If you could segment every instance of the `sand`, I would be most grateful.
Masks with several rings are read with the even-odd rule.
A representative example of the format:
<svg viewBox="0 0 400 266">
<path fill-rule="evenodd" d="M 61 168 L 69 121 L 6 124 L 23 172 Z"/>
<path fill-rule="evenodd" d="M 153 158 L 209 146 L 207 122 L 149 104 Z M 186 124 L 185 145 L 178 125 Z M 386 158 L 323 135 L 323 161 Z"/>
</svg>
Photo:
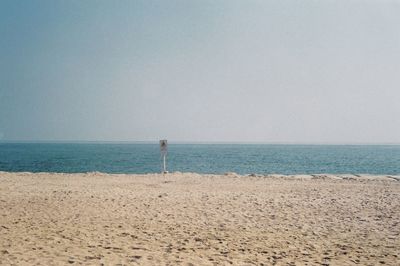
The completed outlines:
<svg viewBox="0 0 400 266">
<path fill-rule="evenodd" d="M 186 173 L 135 175 L 111 175 L 99 173 L 75 174 L 23 173 L 12 173 L 0 172 L 0 264 L 7 265 L 221 265 L 400 265 L 400 176 L 310 175 L 294 176 L 266 175 L 239 176 L 233 173 L 218 176 Z"/>
</svg>

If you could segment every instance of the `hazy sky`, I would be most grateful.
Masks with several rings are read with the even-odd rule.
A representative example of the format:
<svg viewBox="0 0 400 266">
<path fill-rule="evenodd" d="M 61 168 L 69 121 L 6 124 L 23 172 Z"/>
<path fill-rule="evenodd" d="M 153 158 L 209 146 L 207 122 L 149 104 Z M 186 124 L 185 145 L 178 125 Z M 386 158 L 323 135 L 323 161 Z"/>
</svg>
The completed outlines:
<svg viewBox="0 0 400 266">
<path fill-rule="evenodd" d="M 265 142 L 400 143 L 400 1 L 217 1 L 80 1 L 2 1 L 0 3 L 0 140 L 155 140 L 166 138 L 172 141 L 246 141 Z"/>
</svg>

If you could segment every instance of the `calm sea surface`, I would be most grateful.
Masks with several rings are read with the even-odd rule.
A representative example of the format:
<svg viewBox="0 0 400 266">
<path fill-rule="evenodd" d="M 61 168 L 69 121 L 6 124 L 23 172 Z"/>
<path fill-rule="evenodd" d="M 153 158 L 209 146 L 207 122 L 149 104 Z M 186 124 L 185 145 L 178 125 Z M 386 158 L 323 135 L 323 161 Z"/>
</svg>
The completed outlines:
<svg viewBox="0 0 400 266">
<path fill-rule="evenodd" d="M 208 173 L 215 173 L 236 172 L 242 174 L 256 173 L 305 174 L 310 173 L 339 173 L 400 174 L 400 145 L 280 145 L 258 144 L 170 144 L 167 162 L 169 171 Z M 81 144 L 41 143 L 0 143 L 0 171 L 58 172 L 84 172 L 97 171 L 109 173 L 138 173 L 161 172 L 161 161 L 158 144 L 113 144 L 85 143 Z"/>
</svg>

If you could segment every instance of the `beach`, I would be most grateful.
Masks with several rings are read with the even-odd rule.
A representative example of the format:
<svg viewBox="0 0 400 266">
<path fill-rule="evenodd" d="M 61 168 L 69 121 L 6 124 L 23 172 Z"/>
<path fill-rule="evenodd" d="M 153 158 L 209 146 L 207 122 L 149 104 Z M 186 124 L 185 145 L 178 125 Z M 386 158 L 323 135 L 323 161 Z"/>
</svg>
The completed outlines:
<svg viewBox="0 0 400 266">
<path fill-rule="evenodd" d="M 210 175 L 191 173 L 149 174 L 139 175 L 92 173 L 72 174 L 50 173 L 16 173 L 0 172 L 0 265 L 238 265 L 400 265 L 400 176 L 340 175 L 257 175 L 243 176 L 232 173 L 221 175 Z"/>
</svg>

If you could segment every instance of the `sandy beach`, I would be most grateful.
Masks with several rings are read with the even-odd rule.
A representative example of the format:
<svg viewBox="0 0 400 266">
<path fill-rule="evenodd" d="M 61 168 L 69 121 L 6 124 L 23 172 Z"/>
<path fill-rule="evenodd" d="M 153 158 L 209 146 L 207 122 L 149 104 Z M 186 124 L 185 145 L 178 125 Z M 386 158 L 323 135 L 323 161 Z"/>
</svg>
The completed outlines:
<svg viewBox="0 0 400 266">
<path fill-rule="evenodd" d="M 240 176 L 233 173 L 222 175 L 202 175 L 191 173 L 132 175 L 113 175 L 98 173 L 74 174 L 28 173 L 0 173 L 0 265 L 9 265 L 207 265 L 400 265 L 400 176 L 312 175 L 293 176 L 269 175 Z"/>
</svg>

